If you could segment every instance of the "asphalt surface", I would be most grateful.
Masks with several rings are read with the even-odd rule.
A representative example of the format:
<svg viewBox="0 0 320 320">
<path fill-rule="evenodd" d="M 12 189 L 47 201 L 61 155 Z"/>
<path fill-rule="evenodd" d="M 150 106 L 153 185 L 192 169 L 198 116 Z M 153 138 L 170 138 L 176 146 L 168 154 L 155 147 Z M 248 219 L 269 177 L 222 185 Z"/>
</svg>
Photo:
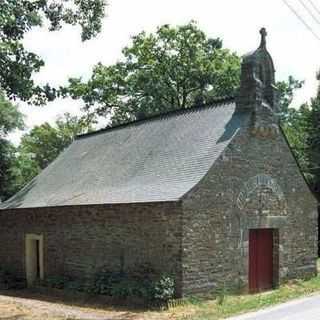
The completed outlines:
<svg viewBox="0 0 320 320">
<path fill-rule="evenodd" d="M 299 299 L 289 302 L 273 307 L 268 308 L 257 312 L 251 313 L 236 317 L 229 318 L 229 320 L 320 320 L 320 295 L 315 295 L 315 296 Z"/>
</svg>

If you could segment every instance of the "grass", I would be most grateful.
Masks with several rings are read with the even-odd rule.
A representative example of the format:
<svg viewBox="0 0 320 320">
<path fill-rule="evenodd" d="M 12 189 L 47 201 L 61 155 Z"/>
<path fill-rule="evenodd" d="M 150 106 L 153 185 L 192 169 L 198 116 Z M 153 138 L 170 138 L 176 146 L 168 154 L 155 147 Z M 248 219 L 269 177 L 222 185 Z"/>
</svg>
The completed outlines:
<svg viewBox="0 0 320 320">
<path fill-rule="evenodd" d="M 168 309 L 171 314 L 171 319 L 188 320 L 212 320 L 223 319 L 232 316 L 248 312 L 257 310 L 291 300 L 300 297 L 307 296 L 313 293 L 320 292 L 320 276 L 316 277 L 306 281 L 299 280 L 293 281 L 275 290 L 263 293 L 252 295 L 226 295 L 224 298 L 222 303 L 218 303 L 218 299 L 213 299 L 203 300 L 192 298 L 185 301 L 181 306 L 178 306 Z"/>
</svg>

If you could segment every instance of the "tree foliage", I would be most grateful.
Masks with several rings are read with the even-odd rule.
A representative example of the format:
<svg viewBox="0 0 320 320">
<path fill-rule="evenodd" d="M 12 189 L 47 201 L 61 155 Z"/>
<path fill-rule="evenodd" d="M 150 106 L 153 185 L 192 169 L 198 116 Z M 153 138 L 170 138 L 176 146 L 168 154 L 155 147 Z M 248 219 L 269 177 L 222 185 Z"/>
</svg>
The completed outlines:
<svg viewBox="0 0 320 320">
<path fill-rule="evenodd" d="M 23 116 L 19 111 L 17 105 L 13 104 L 5 98 L 4 94 L 0 92 L 0 138 L 4 139 L 7 135 L 7 134 L 16 129 L 23 129 L 24 124 L 23 120 Z"/>
<path fill-rule="evenodd" d="M 280 121 L 284 123 L 285 122 L 290 119 L 290 117 L 295 111 L 295 109 L 291 108 L 290 107 L 291 104 L 294 96 L 295 91 L 302 88 L 304 81 L 296 80 L 293 76 L 289 76 L 287 81 L 281 81 L 277 82 L 277 86 L 279 94 L 280 119 Z"/>
<path fill-rule="evenodd" d="M 304 104 L 298 109 L 289 108 L 288 113 L 286 117 L 282 122 L 282 127 L 290 145 L 302 170 L 307 178 L 309 177 L 308 170 L 309 165 L 308 152 L 308 133 L 307 131 L 309 124 L 310 111 L 308 105 Z"/>
<path fill-rule="evenodd" d="M 320 190 L 320 96 L 318 91 L 317 96 L 311 100 L 307 108 L 306 115 L 307 113 L 307 124 L 305 129 L 307 137 L 307 146 L 306 153 L 308 161 L 308 173 L 309 179 L 314 190 L 319 196 Z"/>
<path fill-rule="evenodd" d="M 307 118 L 307 110 L 304 105 L 301 108 L 297 109 L 290 107 L 295 93 L 298 89 L 302 88 L 304 82 L 296 79 L 291 76 L 289 76 L 287 81 L 281 81 L 277 83 L 277 86 L 279 94 L 280 123 L 286 135 L 292 149 L 299 163 L 305 170 L 307 166 L 307 161 L 305 152 L 306 140 L 307 139 L 305 130 Z"/>
<path fill-rule="evenodd" d="M 92 75 L 89 81 L 85 82 L 80 78 L 73 78 L 69 80 L 70 84 L 65 93 L 76 99 L 82 98 L 85 104 L 85 108 L 101 116 L 111 115 L 112 123 L 124 122 L 142 117 L 147 115 L 164 112 L 173 109 L 182 109 L 197 104 L 207 103 L 214 97 L 233 94 L 239 83 L 240 65 L 240 60 L 237 55 L 222 47 L 222 40 L 208 38 L 193 22 L 186 25 L 175 27 L 167 25 L 158 28 L 155 34 L 140 33 L 134 37 L 131 45 L 123 49 L 123 61 L 110 66 L 105 66 L 100 63 L 94 67 Z"/>
<path fill-rule="evenodd" d="M 294 152 L 304 174 L 309 184 L 315 192 L 319 195 L 320 189 L 320 90 L 319 88 L 316 97 L 311 99 L 309 103 L 305 103 L 297 109 L 289 108 L 282 122 L 282 126 L 290 144 Z M 294 83 L 299 83 L 294 81 L 289 81 L 288 85 L 294 86 L 294 91 L 297 87 Z M 319 74 L 316 78 L 320 81 Z"/>
<path fill-rule="evenodd" d="M 104 17 L 105 5 L 105 0 L 1 0 L 0 5 L 0 87 L 6 94 L 9 98 L 16 98 L 38 104 L 42 104 L 49 100 L 53 100 L 57 92 L 48 85 L 42 87 L 36 86 L 32 78 L 33 72 L 38 72 L 45 62 L 35 53 L 29 52 L 25 49 L 22 42 L 24 35 L 34 27 L 41 26 L 45 24 L 49 24 L 49 30 L 58 30 L 65 24 L 80 25 L 82 30 L 81 37 L 83 41 L 94 37 L 101 29 L 102 18 Z"/>
<path fill-rule="evenodd" d="M 15 179 L 11 169 L 14 167 L 15 155 L 16 150 L 14 146 L 6 139 L 8 134 L 16 129 L 22 129 L 24 124 L 22 114 L 18 110 L 17 106 L 13 104 L 5 98 L 4 94 L 0 92 L 0 200 L 8 196 L 13 191 L 14 187 L 13 187 Z"/>
<path fill-rule="evenodd" d="M 93 121 L 91 117 L 84 117 L 72 116 L 68 113 L 66 113 L 58 118 L 53 126 L 48 123 L 47 122 L 39 126 L 35 126 L 31 131 L 22 137 L 19 152 L 22 157 L 26 157 L 27 154 L 34 162 L 36 167 L 43 169 L 49 165 L 74 139 L 76 135 L 88 132 L 93 129 Z"/>
</svg>

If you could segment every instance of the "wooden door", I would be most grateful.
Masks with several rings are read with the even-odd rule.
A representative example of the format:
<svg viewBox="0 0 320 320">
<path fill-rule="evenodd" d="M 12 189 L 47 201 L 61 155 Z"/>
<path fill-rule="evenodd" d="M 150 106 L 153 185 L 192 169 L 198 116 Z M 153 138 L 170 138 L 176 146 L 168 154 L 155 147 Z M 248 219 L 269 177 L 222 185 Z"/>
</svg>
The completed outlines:
<svg viewBox="0 0 320 320">
<path fill-rule="evenodd" d="M 250 292 L 258 292 L 270 289 L 273 287 L 273 229 L 252 229 L 249 233 L 249 288 Z"/>
</svg>

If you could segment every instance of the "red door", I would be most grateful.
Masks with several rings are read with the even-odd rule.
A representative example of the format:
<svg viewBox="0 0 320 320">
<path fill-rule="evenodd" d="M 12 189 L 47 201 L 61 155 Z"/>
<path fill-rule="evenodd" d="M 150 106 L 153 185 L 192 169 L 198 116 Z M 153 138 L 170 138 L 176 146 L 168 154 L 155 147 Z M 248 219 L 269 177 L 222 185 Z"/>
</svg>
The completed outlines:
<svg viewBox="0 0 320 320">
<path fill-rule="evenodd" d="M 257 292 L 273 288 L 273 229 L 252 229 L 249 233 L 249 288 L 250 292 Z"/>
</svg>

